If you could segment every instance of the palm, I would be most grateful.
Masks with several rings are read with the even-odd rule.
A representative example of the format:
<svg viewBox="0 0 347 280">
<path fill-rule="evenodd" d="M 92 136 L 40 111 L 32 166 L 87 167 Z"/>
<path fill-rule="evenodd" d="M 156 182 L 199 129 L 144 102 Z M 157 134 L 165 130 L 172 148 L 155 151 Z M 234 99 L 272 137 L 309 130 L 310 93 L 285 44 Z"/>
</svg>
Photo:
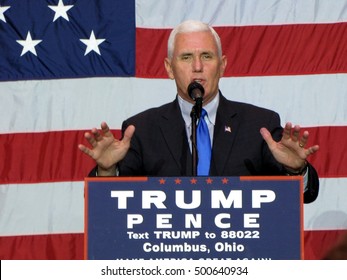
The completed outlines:
<svg viewBox="0 0 347 280">
<path fill-rule="evenodd" d="M 298 169 L 302 166 L 305 161 L 307 156 L 305 150 L 305 149 L 296 149 L 297 143 L 291 140 L 287 140 L 282 138 L 280 142 L 275 142 L 275 144 L 270 147 L 269 145 L 270 150 L 277 161 L 284 165 L 289 167 L 293 169 Z"/>
<path fill-rule="evenodd" d="M 312 146 L 306 149 L 305 146 L 308 140 L 309 135 L 308 131 L 304 131 L 300 137 L 300 126 L 294 126 L 293 128 L 291 123 L 287 123 L 284 128 L 283 133 L 282 139 L 278 142 L 274 141 L 271 134 L 266 128 L 262 128 L 260 131 L 270 150 L 273 155 L 277 161 L 286 167 L 296 170 L 301 169 L 305 164 L 307 157 L 319 150 L 319 146 L 317 145 Z"/>
<path fill-rule="evenodd" d="M 83 145 L 79 145 L 80 149 L 96 161 L 97 165 L 103 169 L 109 169 L 117 163 L 124 158 L 130 146 L 130 141 L 135 129 L 133 126 L 129 126 L 125 132 L 122 140 L 115 139 L 109 128 L 106 123 L 102 123 L 100 132 L 96 128 L 92 129 L 91 133 L 88 132 L 84 134 L 86 139 L 92 147 L 91 149 Z"/>
</svg>

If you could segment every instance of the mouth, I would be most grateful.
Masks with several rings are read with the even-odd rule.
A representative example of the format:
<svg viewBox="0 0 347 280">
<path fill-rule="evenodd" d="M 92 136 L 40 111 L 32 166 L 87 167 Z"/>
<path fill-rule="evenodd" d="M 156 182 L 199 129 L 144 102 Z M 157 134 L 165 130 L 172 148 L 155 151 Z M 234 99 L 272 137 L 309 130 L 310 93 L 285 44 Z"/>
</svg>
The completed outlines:
<svg viewBox="0 0 347 280">
<path fill-rule="evenodd" d="M 194 79 L 190 82 L 196 82 L 200 84 L 203 84 L 204 82 L 204 80 L 200 79 Z"/>
</svg>

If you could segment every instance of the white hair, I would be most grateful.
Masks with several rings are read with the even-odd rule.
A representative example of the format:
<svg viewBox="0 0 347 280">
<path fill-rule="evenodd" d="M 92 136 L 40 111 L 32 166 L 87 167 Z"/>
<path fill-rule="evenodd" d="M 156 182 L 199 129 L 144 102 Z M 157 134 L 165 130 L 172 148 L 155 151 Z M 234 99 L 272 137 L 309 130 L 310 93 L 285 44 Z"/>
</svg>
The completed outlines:
<svg viewBox="0 0 347 280">
<path fill-rule="evenodd" d="M 168 57 L 170 60 L 173 56 L 174 46 L 176 35 L 180 33 L 185 33 L 196 32 L 207 31 L 211 32 L 215 39 L 217 46 L 219 58 L 220 57 L 222 56 L 222 52 L 221 41 L 219 36 L 215 30 L 209 25 L 200 21 L 192 20 L 187 20 L 183 22 L 182 22 L 171 31 L 168 41 Z"/>
</svg>

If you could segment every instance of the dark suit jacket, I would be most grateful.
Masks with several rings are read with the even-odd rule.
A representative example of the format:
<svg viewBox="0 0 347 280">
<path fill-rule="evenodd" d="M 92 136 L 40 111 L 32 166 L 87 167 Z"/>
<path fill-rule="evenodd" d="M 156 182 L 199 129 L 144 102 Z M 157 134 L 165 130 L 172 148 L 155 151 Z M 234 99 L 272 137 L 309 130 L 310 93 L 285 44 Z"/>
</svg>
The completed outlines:
<svg viewBox="0 0 347 280">
<path fill-rule="evenodd" d="M 235 176 L 258 175 L 286 175 L 283 166 L 277 163 L 270 152 L 266 143 L 259 132 L 261 127 L 266 127 L 272 134 L 276 142 L 281 138 L 282 132 L 279 115 L 275 112 L 248 104 L 230 101 L 220 94 L 220 102 L 217 112 L 213 138 L 212 159 L 210 170 L 210 176 Z M 192 158 L 186 134 L 185 124 L 176 98 L 173 102 L 164 105 L 160 107 L 147 110 L 130 118 L 123 123 L 123 132 L 128 125 L 133 124 L 136 128 L 135 133 L 131 141 L 131 146 L 126 156 L 118 165 L 120 176 L 192 176 Z M 305 204 L 314 201 L 318 195 L 319 183 L 317 172 L 309 163 L 309 188 L 305 193 L 304 198 Z"/>
</svg>

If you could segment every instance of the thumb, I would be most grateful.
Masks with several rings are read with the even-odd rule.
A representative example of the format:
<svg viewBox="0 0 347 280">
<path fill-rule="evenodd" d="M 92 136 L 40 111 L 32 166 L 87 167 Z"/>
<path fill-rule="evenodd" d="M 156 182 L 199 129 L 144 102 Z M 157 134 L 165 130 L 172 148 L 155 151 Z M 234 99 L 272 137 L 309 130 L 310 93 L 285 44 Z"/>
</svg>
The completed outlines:
<svg viewBox="0 0 347 280">
<path fill-rule="evenodd" d="M 276 144 L 272 137 L 271 133 L 265 128 L 264 127 L 260 129 L 260 133 L 265 141 L 269 147 L 270 148 L 275 144 Z"/>
<path fill-rule="evenodd" d="M 135 126 L 131 125 L 129 125 L 126 129 L 124 133 L 123 139 L 122 140 L 125 144 L 129 144 L 132 137 L 135 131 Z"/>
</svg>

